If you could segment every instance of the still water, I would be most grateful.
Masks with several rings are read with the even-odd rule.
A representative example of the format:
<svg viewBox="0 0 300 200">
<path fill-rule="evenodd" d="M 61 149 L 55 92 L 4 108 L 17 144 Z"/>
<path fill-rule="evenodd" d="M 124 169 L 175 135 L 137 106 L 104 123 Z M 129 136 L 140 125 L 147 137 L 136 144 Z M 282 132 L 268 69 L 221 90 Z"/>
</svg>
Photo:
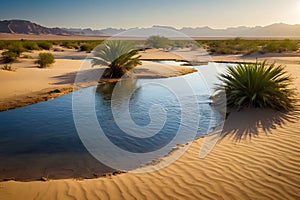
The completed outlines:
<svg viewBox="0 0 300 200">
<path fill-rule="evenodd" d="M 216 79 L 205 79 L 205 77 L 213 77 L 214 73 L 209 70 L 211 63 L 207 65 L 195 67 L 203 73 L 194 73 L 178 77 L 155 79 L 131 79 L 118 83 L 121 89 L 117 94 L 113 94 L 116 83 L 109 83 L 82 89 L 76 92 L 93 95 L 94 103 L 93 107 L 98 121 L 106 137 L 115 145 L 124 151 L 136 153 L 148 153 L 167 147 L 150 159 L 167 154 L 177 144 L 183 144 L 193 139 L 209 133 L 215 127 L 223 123 L 223 115 L 209 104 L 209 97 Z M 77 131 L 74 120 L 72 104 L 73 92 L 48 101 L 42 102 L 11 110 L 0 112 L 0 178 L 14 178 L 18 180 L 33 180 L 42 177 L 57 178 L 94 177 L 114 170 L 92 157 L 82 142 Z M 198 108 L 199 116 L 196 132 L 185 137 L 175 137 L 181 125 L 186 126 L 185 130 L 189 130 L 190 124 L 182 124 L 182 113 L 194 113 Z M 182 80 L 192 89 L 193 95 L 183 87 Z M 110 149 L 101 149 L 101 145 L 99 150 L 109 157 Z M 152 160 L 144 160 L 139 163 L 135 163 L 132 167 L 136 167 Z M 150 110 L 156 105 L 162 112 Z M 176 65 L 181 64 L 171 61 L 162 62 Z M 82 120 L 90 121 L 82 112 Z M 129 110 L 130 118 L 125 114 Z M 226 65 L 219 64 L 221 68 Z M 153 120 L 157 122 L 150 124 Z M 172 88 L 177 88 L 173 92 Z M 136 134 L 141 134 L 139 138 Z M 131 126 L 132 122 L 136 125 Z M 111 108 L 113 104 L 115 109 Z M 129 91 L 133 91 L 130 95 Z"/>
</svg>

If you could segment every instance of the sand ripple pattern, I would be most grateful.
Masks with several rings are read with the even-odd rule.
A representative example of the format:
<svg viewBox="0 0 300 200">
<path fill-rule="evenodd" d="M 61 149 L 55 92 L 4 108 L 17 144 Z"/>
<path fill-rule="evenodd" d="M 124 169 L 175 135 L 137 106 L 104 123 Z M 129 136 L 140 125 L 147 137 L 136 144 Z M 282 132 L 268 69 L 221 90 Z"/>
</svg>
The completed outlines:
<svg viewBox="0 0 300 200">
<path fill-rule="evenodd" d="M 203 141 L 203 138 L 193 141 L 191 146 L 185 154 L 178 160 L 168 167 L 152 173 L 139 174 L 129 173 L 103 178 L 87 180 L 52 180 L 48 182 L 4 182 L 0 183 L 0 199 L 112 199 L 300 199 L 300 130 L 299 123 L 287 123 L 287 124 L 274 130 L 267 134 L 261 131 L 258 137 L 238 142 L 228 139 L 222 140 L 214 149 L 210 155 L 203 159 L 198 159 L 199 148 Z"/>
</svg>

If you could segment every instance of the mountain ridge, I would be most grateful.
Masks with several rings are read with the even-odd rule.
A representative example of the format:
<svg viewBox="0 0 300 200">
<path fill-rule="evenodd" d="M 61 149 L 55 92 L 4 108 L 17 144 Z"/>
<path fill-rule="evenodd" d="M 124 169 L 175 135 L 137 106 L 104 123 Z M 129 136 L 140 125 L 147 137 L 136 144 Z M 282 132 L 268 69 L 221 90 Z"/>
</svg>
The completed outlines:
<svg viewBox="0 0 300 200">
<path fill-rule="evenodd" d="M 248 27 L 244 26 L 233 27 L 229 27 L 225 29 L 215 29 L 207 26 L 199 27 L 184 27 L 179 29 L 169 26 L 154 25 L 150 28 L 136 28 L 140 33 L 151 34 L 151 28 L 166 28 L 181 32 L 182 33 L 191 37 L 300 37 L 300 24 L 293 25 L 281 23 L 274 23 L 274 24 L 263 26 Z M 94 30 L 90 28 L 51 28 L 45 27 L 35 23 L 25 20 L 4 20 L 0 22 L 0 33 L 9 33 L 34 34 L 39 35 L 43 34 L 64 35 L 75 35 L 98 36 L 110 36 L 124 32 L 132 29 L 114 28 L 109 28 Z"/>
<path fill-rule="evenodd" d="M 45 34 L 64 35 L 71 35 L 75 33 L 71 32 L 70 32 L 57 27 L 53 28 L 48 28 L 32 22 L 25 20 L 2 20 L 4 21 L 0 21 L 0 33 L 10 33 L 29 34 L 35 34 L 39 35 L 40 34 Z"/>
</svg>

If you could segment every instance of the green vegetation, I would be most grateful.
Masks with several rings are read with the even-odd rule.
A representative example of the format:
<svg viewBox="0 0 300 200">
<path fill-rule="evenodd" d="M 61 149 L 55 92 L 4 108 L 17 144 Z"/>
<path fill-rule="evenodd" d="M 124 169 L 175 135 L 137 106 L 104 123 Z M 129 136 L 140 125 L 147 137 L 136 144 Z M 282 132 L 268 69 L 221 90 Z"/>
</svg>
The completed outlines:
<svg viewBox="0 0 300 200">
<path fill-rule="evenodd" d="M 24 49 L 28 50 L 26 51 L 36 50 L 40 50 L 40 46 L 35 42 L 33 41 L 23 41 L 25 42 L 21 43 Z"/>
<path fill-rule="evenodd" d="M 80 51 L 85 51 L 89 53 L 98 45 L 101 43 L 97 42 L 85 42 L 87 43 L 82 43 L 80 46 Z"/>
<path fill-rule="evenodd" d="M 17 56 L 18 57 L 26 50 L 23 46 L 22 44 L 18 43 L 14 43 L 8 46 L 8 51 L 11 52 L 15 53 Z"/>
<path fill-rule="evenodd" d="M 221 90 L 225 88 L 227 99 L 227 106 L 240 109 L 247 107 L 268 107 L 277 110 L 284 111 L 288 111 L 293 109 L 295 100 L 294 99 L 295 93 L 294 89 L 291 89 L 291 81 L 292 81 L 290 77 L 281 65 L 275 67 L 275 62 L 267 67 L 266 61 L 262 62 L 263 63 L 258 62 L 251 64 L 239 64 L 235 67 L 228 67 L 227 73 L 219 75 L 219 79 L 224 83 L 217 86 L 217 90 Z"/>
<path fill-rule="evenodd" d="M 2 53 L 2 59 L 4 63 L 10 63 L 16 60 L 18 56 L 16 53 L 8 50 L 3 52 Z"/>
<path fill-rule="evenodd" d="M 104 71 L 103 76 L 105 78 L 120 78 L 127 73 L 133 68 L 141 64 L 140 58 L 141 57 L 137 55 L 139 50 L 138 49 L 134 49 L 128 42 L 124 41 L 110 40 L 112 41 L 106 41 L 102 44 L 94 49 L 93 53 L 94 55 L 92 62 L 93 66 L 97 65 L 108 66 L 108 68 Z"/>
<path fill-rule="evenodd" d="M 262 53 L 278 53 L 290 51 L 297 51 L 300 45 L 299 46 L 299 41 L 289 40 L 290 39 L 280 40 L 247 40 L 239 38 L 234 38 L 236 39 L 228 40 L 212 40 L 198 41 L 199 44 L 203 46 L 212 54 L 243 54 L 245 55 L 250 54 L 254 52 Z"/>
<path fill-rule="evenodd" d="M 78 41 L 64 41 L 59 45 L 62 47 L 64 47 L 70 49 L 79 49 L 79 46 Z"/>
<path fill-rule="evenodd" d="M 156 35 L 155 36 L 151 36 L 146 40 L 145 44 L 147 47 L 154 48 L 166 48 L 170 46 L 171 45 L 171 41 L 167 38 L 162 36 Z"/>
<path fill-rule="evenodd" d="M 298 43 L 295 41 L 287 39 L 284 40 L 268 42 L 263 49 L 263 53 L 266 52 L 274 52 L 279 53 L 289 51 L 297 51 L 299 47 L 298 48 Z"/>
<path fill-rule="evenodd" d="M 33 57 L 29 55 L 23 54 L 21 58 L 28 59 L 33 59 Z"/>
<path fill-rule="evenodd" d="M 39 55 L 39 59 L 36 61 L 37 65 L 38 63 L 40 68 L 44 68 L 50 66 L 53 62 L 54 64 L 55 60 L 54 56 L 50 53 L 40 53 Z"/>
<path fill-rule="evenodd" d="M 239 38 L 230 39 L 224 40 L 200 40 L 196 42 L 183 40 L 172 40 L 172 41 L 165 37 L 155 35 L 157 36 L 151 36 L 146 40 L 129 41 L 135 46 L 141 48 L 189 48 L 194 49 L 198 47 L 198 44 L 206 49 L 209 53 L 214 54 L 241 54 L 245 55 L 250 54 L 255 52 L 263 54 L 266 53 L 275 53 L 290 52 L 297 51 L 300 46 L 300 41 L 292 40 L 288 39 L 282 40 L 250 40 Z M 60 46 L 71 49 L 75 49 L 81 51 L 91 52 L 94 48 L 102 42 L 102 40 L 56 40 L 50 41 L 24 40 L 14 40 L 0 41 L 0 50 L 8 50 L 17 54 L 18 58 L 22 52 L 36 50 L 49 50 L 53 48 L 53 45 Z"/>
<path fill-rule="evenodd" d="M 90 44 L 86 43 L 84 45 L 83 43 L 80 47 L 80 51 L 82 51 L 91 52 L 91 51 L 93 48 Z"/>
<path fill-rule="evenodd" d="M 52 43 L 48 41 L 38 41 L 37 44 L 40 49 L 49 50 L 52 48 Z"/>
</svg>

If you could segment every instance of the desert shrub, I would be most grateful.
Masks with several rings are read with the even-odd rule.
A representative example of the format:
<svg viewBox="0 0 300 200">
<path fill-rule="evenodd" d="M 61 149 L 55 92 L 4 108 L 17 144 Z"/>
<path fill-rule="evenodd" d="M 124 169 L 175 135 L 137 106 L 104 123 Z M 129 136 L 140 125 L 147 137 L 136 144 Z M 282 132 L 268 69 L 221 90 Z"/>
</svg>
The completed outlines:
<svg viewBox="0 0 300 200">
<path fill-rule="evenodd" d="M 90 52 L 94 47 L 90 44 L 85 43 L 85 44 L 80 45 L 80 51 L 83 51 Z"/>
<path fill-rule="evenodd" d="M 291 88 L 291 81 L 290 74 L 289 76 L 282 65 L 276 66 L 275 63 L 268 66 L 265 61 L 263 62 L 258 62 L 250 64 L 239 64 L 235 67 L 232 66 L 227 68 L 227 73 L 221 74 L 218 78 L 224 83 L 217 86 L 219 87 L 216 89 L 221 91 L 225 88 L 227 99 L 227 106 L 239 109 L 247 107 L 268 107 L 277 110 L 284 111 L 288 111 L 294 109 L 295 98 L 295 90 Z"/>
<path fill-rule="evenodd" d="M 49 50 L 52 48 L 52 43 L 47 41 L 41 41 L 37 42 L 37 44 L 40 49 Z"/>
<path fill-rule="evenodd" d="M 17 53 L 13 52 L 8 50 L 9 51 L 6 51 L 2 52 L 2 59 L 4 63 L 10 63 L 16 60 L 18 56 Z"/>
<path fill-rule="evenodd" d="M 287 51 L 297 51 L 298 49 L 298 43 L 295 41 L 287 39 L 283 40 L 275 41 L 268 41 L 268 42 L 263 49 L 263 52 L 268 52 L 279 53 Z"/>
<path fill-rule="evenodd" d="M 27 59 L 33 59 L 33 57 L 29 55 L 25 54 L 21 57 Z"/>
<path fill-rule="evenodd" d="M 80 45 L 80 51 L 83 51 L 90 52 L 98 45 L 99 45 L 100 42 L 87 42 Z M 131 45 L 134 46 L 136 45 Z"/>
<path fill-rule="evenodd" d="M 36 61 L 37 65 L 38 63 L 40 68 L 44 68 L 50 66 L 51 64 L 55 62 L 55 60 L 54 56 L 50 53 L 40 53 L 39 56 L 38 60 Z"/>
<path fill-rule="evenodd" d="M 182 40 L 175 40 L 172 45 L 173 47 L 178 48 L 183 48 L 187 46 L 187 42 Z"/>
<path fill-rule="evenodd" d="M 63 41 L 60 45 L 60 46 L 70 49 L 79 49 L 79 45 L 77 41 Z"/>
<path fill-rule="evenodd" d="M 202 45 L 206 46 L 210 53 L 225 54 L 248 54 L 258 50 L 258 46 L 259 46 L 258 42 L 256 41 L 245 40 L 240 38 L 234 38 L 236 39 L 226 40 L 220 40 L 204 41 L 198 42 Z"/>
<path fill-rule="evenodd" d="M 25 51 L 26 50 L 22 45 L 20 42 L 15 42 L 11 43 L 8 47 L 8 51 L 15 53 L 17 56 L 18 58 L 21 54 L 21 53 Z"/>
<path fill-rule="evenodd" d="M 216 53 L 217 54 L 242 54 L 246 55 L 255 52 L 265 53 L 270 52 L 274 52 L 297 51 L 299 47 L 299 46 L 297 41 L 287 39 L 285 40 L 247 40 L 239 38 L 234 38 L 236 39 L 226 40 L 210 40 L 198 41 L 199 44 L 205 47 L 212 54 Z"/>
<path fill-rule="evenodd" d="M 7 45 L 6 44 L 4 41 L 0 41 L 0 50 L 1 50 L 5 49 Z"/>
<path fill-rule="evenodd" d="M 40 48 L 36 42 L 32 41 L 24 41 L 22 44 L 25 49 L 30 51 L 33 50 L 39 50 Z"/>
<path fill-rule="evenodd" d="M 167 48 L 171 43 L 171 42 L 168 38 L 161 36 L 158 35 L 154 36 L 150 36 L 146 41 L 146 43 L 145 43 L 147 47 L 154 48 Z"/>
<path fill-rule="evenodd" d="M 52 41 L 52 45 L 60 45 L 61 41 Z"/>
<path fill-rule="evenodd" d="M 8 71 L 15 71 L 17 70 L 10 65 L 12 64 L 6 64 L 0 69 Z"/>
<path fill-rule="evenodd" d="M 7 50 L 10 46 L 15 45 L 20 42 L 18 41 L 4 40 L 0 40 L 0 50 L 6 49 Z"/>
</svg>

